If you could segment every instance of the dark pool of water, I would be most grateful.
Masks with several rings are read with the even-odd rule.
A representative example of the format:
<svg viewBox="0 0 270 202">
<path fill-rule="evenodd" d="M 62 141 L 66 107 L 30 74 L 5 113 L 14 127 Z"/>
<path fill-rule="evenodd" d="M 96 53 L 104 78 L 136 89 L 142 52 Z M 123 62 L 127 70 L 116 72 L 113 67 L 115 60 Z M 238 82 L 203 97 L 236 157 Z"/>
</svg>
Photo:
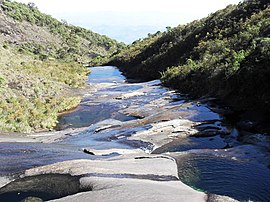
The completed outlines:
<svg viewBox="0 0 270 202">
<path fill-rule="evenodd" d="M 197 153 L 193 154 L 181 155 L 176 158 L 178 163 L 179 176 L 181 180 L 188 185 L 201 190 L 216 194 L 229 196 L 242 201 L 249 201 L 247 200 L 264 202 L 270 201 L 270 169 L 263 165 L 255 162 L 233 160 L 230 158 L 220 157 L 210 154 Z"/>
</svg>

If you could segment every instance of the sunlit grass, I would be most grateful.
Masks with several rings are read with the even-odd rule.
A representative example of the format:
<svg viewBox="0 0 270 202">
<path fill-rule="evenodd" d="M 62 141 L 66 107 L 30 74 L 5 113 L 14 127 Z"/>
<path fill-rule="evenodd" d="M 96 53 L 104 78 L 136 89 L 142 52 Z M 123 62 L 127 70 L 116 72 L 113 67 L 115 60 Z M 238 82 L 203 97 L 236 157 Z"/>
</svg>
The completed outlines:
<svg viewBox="0 0 270 202">
<path fill-rule="evenodd" d="M 0 131 L 29 132 L 47 129 L 50 129 L 56 126 L 58 113 L 75 107 L 79 104 L 81 98 L 67 94 L 70 88 L 76 88 L 83 87 L 89 70 L 75 63 L 68 63 L 53 61 L 46 61 L 34 60 L 31 56 L 17 53 L 11 48 L 6 49 L 1 47 L 0 50 L 1 57 L 0 68 Z"/>
</svg>

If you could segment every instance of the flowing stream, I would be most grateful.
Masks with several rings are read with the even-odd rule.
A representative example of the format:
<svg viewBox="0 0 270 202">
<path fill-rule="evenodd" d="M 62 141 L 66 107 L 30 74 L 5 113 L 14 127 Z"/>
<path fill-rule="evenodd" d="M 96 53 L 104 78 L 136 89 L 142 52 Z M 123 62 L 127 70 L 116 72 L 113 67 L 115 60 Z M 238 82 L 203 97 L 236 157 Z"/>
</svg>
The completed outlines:
<svg viewBox="0 0 270 202">
<path fill-rule="evenodd" d="M 116 67 L 92 67 L 88 82 L 90 87 L 101 84 L 105 84 L 108 86 L 96 90 L 85 96 L 80 105 L 73 111 L 60 117 L 58 128 L 60 130 L 70 128 L 89 127 L 88 131 L 80 133 L 80 135 L 68 137 L 56 143 L 45 144 L 41 143 L 0 143 L 0 176 L 10 176 L 18 174 L 29 168 L 74 159 L 84 159 L 107 158 L 109 156 L 94 156 L 83 153 L 83 148 L 105 149 L 116 148 L 140 148 L 158 154 L 169 152 L 177 161 L 180 180 L 196 189 L 216 194 L 225 195 L 243 201 L 270 201 L 270 170 L 264 162 L 269 162 L 268 152 L 269 144 L 262 141 L 257 145 L 246 144 L 236 141 L 239 134 L 238 130 L 224 121 L 222 116 L 212 110 L 206 101 L 201 103 L 188 101 L 176 92 L 172 93 L 168 93 L 169 89 L 161 87 L 159 81 L 150 82 L 147 84 L 153 86 L 152 90 L 146 93 L 135 96 L 125 99 L 120 98 L 116 95 L 123 93 L 132 93 L 138 90 L 143 89 L 145 84 L 141 83 L 127 83 L 122 75 Z M 142 118 L 134 115 L 127 115 L 122 111 L 128 107 L 140 107 L 146 112 L 153 109 L 142 108 L 148 103 L 163 98 L 167 95 L 169 101 L 167 106 L 184 106 L 178 109 L 184 114 L 182 118 L 201 123 L 195 128 L 202 132 L 200 136 L 192 137 L 184 137 L 178 138 L 155 149 L 152 144 L 145 141 L 134 140 L 132 141 L 125 138 L 117 138 L 121 132 L 131 135 L 139 131 L 147 130 L 149 126 L 135 126 L 128 130 L 103 135 L 95 138 L 95 133 L 97 128 L 95 124 L 99 122 L 107 122 L 117 121 L 126 122 Z M 113 96 L 116 99 L 108 99 Z"/>
</svg>

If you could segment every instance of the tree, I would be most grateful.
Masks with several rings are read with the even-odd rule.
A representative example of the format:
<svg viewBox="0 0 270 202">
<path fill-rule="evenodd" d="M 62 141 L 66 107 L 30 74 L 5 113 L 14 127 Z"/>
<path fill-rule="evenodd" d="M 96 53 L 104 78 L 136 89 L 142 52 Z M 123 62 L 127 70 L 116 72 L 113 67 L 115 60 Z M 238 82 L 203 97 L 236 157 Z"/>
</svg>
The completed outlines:
<svg viewBox="0 0 270 202">
<path fill-rule="evenodd" d="M 170 32 L 172 29 L 172 27 L 168 26 L 166 28 L 167 32 Z"/>
</svg>

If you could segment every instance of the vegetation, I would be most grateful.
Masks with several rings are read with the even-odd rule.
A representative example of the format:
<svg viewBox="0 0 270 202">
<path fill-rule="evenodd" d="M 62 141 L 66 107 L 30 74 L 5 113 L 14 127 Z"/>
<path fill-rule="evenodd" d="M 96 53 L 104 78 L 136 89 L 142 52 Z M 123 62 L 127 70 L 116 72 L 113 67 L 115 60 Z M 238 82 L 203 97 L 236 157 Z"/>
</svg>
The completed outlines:
<svg viewBox="0 0 270 202">
<path fill-rule="evenodd" d="M 0 68 L 0 131 L 30 132 L 45 129 L 51 129 L 56 125 L 58 113 L 74 107 L 78 105 L 80 101 L 80 98 L 73 95 L 70 89 L 84 86 L 86 77 L 89 72 L 89 70 L 76 63 L 68 63 L 53 61 L 46 61 L 36 60 L 32 57 L 16 52 L 11 48 L 6 49 L 1 47 L 0 50 L 1 57 Z"/>
<path fill-rule="evenodd" d="M 109 55 L 119 51 L 124 46 L 105 36 L 99 35 L 86 29 L 70 25 L 65 22 L 60 22 L 48 15 L 41 13 L 32 2 L 27 5 L 11 1 L 0 1 L 0 53 L 1 57 L 0 62 L 0 131 L 9 132 L 28 132 L 52 129 L 57 123 L 57 117 L 59 113 L 72 108 L 78 105 L 81 98 L 77 96 L 73 91 L 74 88 L 80 88 L 85 86 L 85 81 L 89 73 L 89 69 L 85 68 L 83 64 L 88 64 L 92 62 L 100 62 L 101 57 L 108 57 Z"/>
<path fill-rule="evenodd" d="M 130 77 L 142 78 L 146 80 L 161 78 L 164 85 L 178 89 L 182 92 L 192 94 L 196 96 L 210 95 L 219 97 L 230 104 L 239 109 L 259 109 L 270 110 L 270 95 L 269 91 L 270 83 L 270 4 L 268 0 L 247 0 L 237 5 L 230 5 L 224 9 L 216 12 L 203 19 L 173 28 L 168 28 L 166 32 L 150 36 L 146 39 L 139 41 L 128 47 L 117 55 L 113 57 L 109 63 L 120 66 L 123 71 Z"/>
</svg>

